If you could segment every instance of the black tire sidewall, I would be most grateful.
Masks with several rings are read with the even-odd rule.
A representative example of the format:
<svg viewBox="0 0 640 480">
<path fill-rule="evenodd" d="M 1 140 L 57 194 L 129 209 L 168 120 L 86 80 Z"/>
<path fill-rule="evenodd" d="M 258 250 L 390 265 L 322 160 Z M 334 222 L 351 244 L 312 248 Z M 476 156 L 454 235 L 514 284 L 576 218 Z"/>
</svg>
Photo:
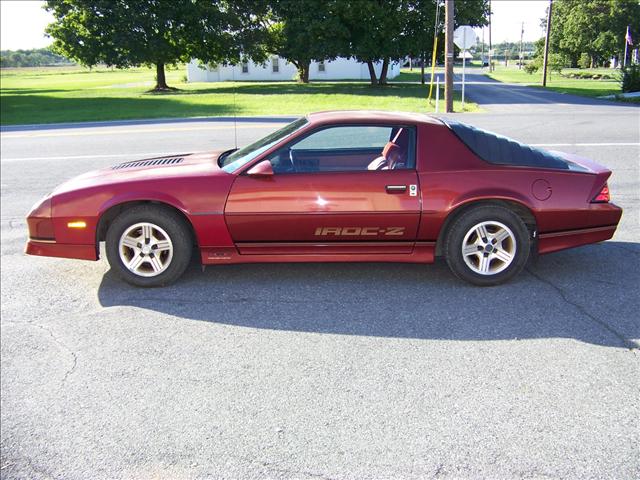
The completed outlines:
<svg viewBox="0 0 640 480">
<path fill-rule="evenodd" d="M 456 219 L 447 233 L 444 247 L 446 260 L 451 270 L 458 278 L 478 286 L 489 286 L 504 283 L 523 270 L 528 260 L 531 246 L 530 234 L 525 222 L 516 214 L 504 206 L 478 206 L 463 213 L 460 217 Z M 516 255 L 511 264 L 503 271 L 493 275 L 481 275 L 471 270 L 465 262 L 462 253 L 462 244 L 465 236 L 470 229 L 477 224 L 486 221 L 495 221 L 505 224 L 513 233 L 516 240 Z"/>
<path fill-rule="evenodd" d="M 158 287 L 165 286 L 174 282 L 184 273 L 191 260 L 193 245 L 192 235 L 184 220 L 177 214 L 168 208 L 154 205 L 141 205 L 124 211 L 113 220 L 106 234 L 106 252 L 108 261 L 112 269 L 120 278 L 133 285 L 141 287 Z M 169 266 L 165 271 L 155 277 L 143 277 L 135 274 L 128 269 L 121 260 L 119 253 L 119 240 L 126 229 L 135 224 L 145 222 L 154 224 L 163 229 L 170 238 L 173 246 L 173 255 Z"/>
</svg>

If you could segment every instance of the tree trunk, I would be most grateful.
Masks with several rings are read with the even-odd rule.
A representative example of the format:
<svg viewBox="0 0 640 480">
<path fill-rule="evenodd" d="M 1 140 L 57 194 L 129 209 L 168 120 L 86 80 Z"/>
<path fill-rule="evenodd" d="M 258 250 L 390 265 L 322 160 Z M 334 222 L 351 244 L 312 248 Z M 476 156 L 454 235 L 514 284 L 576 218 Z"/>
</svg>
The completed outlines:
<svg viewBox="0 0 640 480">
<path fill-rule="evenodd" d="M 165 69 L 165 64 L 162 62 L 157 62 L 156 65 L 156 83 L 155 90 L 168 90 L 169 88 L 166 82 Z"/>
<path fill-rule="evenodd" d="M 383 63 L 380 75 L 379 82 L 380 85 L 386 85 L 387 83 L 387 77 L 389 64 L 389 60 L 390 59 L 386 58 L 383 61 Z"/>
<path fill-rule="evenodd" d="M 425 83 L 425 54 L 426 53 L 422 52 L 421 57 L 421 84 L 424 85 Z"/>
<path fill-rule="evenodd" d="M 298 74 L 298 82 L 307 84 L 309 81 L 310 63 L 302 61 L 291 61 L 296 66 Z"/>
<path fill-rule="evenodd" d="M 310 65 L 311 64 L 308 63 L 304 64 L 300 73 L 301 82 L 307 84 L 309 83 Z"/>
<path fill-rule="evenodd" d="M 370 83 L 373 87 L 374 86 L 378 85 L 378 80 L 375 72 L 375 68 L 373 62 L 371 61 L 367 61 L 368 70 L 369 70 L 370 79 Z"/>
</svg>

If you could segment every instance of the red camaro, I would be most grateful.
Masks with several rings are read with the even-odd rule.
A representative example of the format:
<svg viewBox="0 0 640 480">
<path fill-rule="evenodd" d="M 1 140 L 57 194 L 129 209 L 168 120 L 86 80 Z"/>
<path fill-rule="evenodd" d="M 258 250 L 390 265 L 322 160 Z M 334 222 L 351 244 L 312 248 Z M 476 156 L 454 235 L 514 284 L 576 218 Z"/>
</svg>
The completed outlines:
<svg viewBox="0 0 640 480">
<path fill-rule="evenodd" d="M 115 273 L 136 286 L 161 286 L 177 280 L 187 268 L 195 245 L 204 264 L 263 262 L 433 262 L 436 255 L 443 255 L 455 275 L 476 285 L 493 285 L 507 280 L 522 270 L 532 252 L 542 254 L 612 238 L 623 211 L 610 202 L 607 180 L 612 173 L 600 165 L 573 155 L 537 149 L 470 126 L 417 114 L 360 111 L 316 113 L 300 119 L 246 147 L 223 152 L 180 155 L 129 162 L 79 176 L 62 185 L 36 205 L 28 215 L 29 237 L 26 249 L 28 254 L 98 260 L 100 241 L 105 241 L 108 260 Z"/>
</svg>

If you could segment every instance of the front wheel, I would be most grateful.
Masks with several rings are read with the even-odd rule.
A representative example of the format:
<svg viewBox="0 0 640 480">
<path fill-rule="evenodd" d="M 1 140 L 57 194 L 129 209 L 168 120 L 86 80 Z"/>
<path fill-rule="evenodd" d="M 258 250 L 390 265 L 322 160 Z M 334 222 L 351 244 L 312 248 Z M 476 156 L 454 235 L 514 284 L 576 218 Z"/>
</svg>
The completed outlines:
<svg viewBox="0 0 640 480">
<path fill-rule="evenodd" d="M 527 227 L 521 218 L 509 209 L 499 206 L 479 206 L 468 211 L 455 221 L 448 232 L 445 242 L 445 257 L 452 272 L 461 279 L 479 286 L 488 286 L 503 283 L 519 273 L 525 266 L 529 256 L 531 243 Z"/>
<path fill-rule="evenodd" d="M 181 217 L 170 209 L 153 205 L 141 205 L 125 211 L 115 218 L 107 231 L 106 240 L 106 251 L 109 264 L 117 275 L 129 283 L 141 287 L 157 287 L 172 283 L 182 275 L 190 262 L 193 243 L 189 229 Z"/>
</svg>

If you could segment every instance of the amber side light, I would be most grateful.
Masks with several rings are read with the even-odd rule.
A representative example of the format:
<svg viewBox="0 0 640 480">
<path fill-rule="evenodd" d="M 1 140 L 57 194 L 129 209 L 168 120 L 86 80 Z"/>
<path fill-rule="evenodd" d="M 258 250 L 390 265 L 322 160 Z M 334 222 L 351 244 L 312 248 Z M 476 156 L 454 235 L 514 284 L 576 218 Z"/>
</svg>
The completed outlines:
<svg viewBox="0 0 640 480">
<path fill-rule="evenodd" d="M 72 228 L 81 229 L 86 228 L 86 222 L 84 221 L 74 221 L 72 222 L 68 222 L 67 225 L 68 228 Z"/>
</svg>

